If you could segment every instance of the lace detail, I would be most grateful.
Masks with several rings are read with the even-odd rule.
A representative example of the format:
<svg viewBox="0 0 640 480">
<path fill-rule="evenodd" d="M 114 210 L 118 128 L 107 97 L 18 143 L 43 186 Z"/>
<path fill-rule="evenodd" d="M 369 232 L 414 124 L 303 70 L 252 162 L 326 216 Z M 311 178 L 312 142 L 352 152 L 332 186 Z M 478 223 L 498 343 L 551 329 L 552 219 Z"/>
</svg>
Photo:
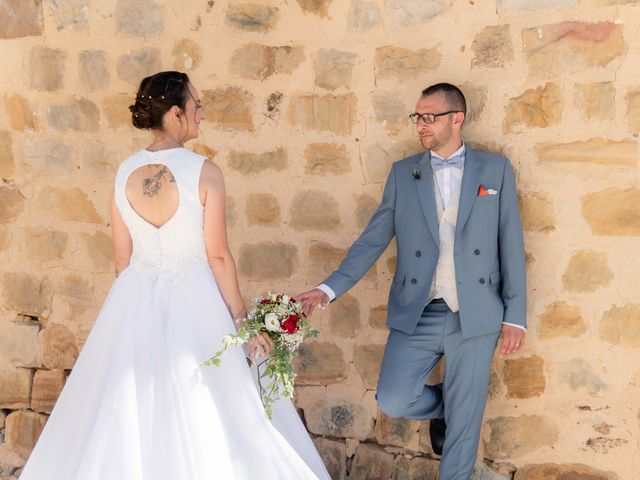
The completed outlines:
<svg viewBox="0 0 640 480">
<path fill-rule="evenodd" d="M 133 248 L 130 266 L 136 270 L 156 276 L 161 275 L 172 275 L 179 278 L 184 274 L 199 268 L 208 267 L 208 263 L 203 233 L 203 222 L 204 210 L 199 199 L 199 183 L 200 175 L 205 158 L 182 148 L 153 152 L 142 150 L 123 161 L 118 170 L 115 183 L 115 196 L 116 204 L 132 238 Z M 136 169 L 149 164 L 162 164 L 167 166 L 174 176 L 179 195 L 179 204 L 173 216 L 163 226 L 157 227 L 148 222 L 135 211 L 127 199 L 125 190 L 127 179 Z"/>
</svg>

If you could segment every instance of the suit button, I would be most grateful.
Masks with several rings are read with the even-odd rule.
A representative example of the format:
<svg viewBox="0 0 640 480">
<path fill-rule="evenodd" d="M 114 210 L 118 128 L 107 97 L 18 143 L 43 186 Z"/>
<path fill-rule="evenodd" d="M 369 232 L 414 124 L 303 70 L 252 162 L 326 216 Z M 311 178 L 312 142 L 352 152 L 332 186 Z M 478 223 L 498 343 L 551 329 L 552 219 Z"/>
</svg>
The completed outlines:
<svg viewBox="0 0 640 480">
<path fill-rule="evenodd" d="M 480 254 L 480 250 L 479 249 L 475 249 L 474 252 L 475 255 L 479 255 Z"/>
<path fill-rule="evenodd" d="M 421 256 L 421 252 L 420 251 L 416 251 L 415 254 L 416 257 L 420 257 Z"/>
<path fill-rule="evenodd" d="M 417 283 L 417 279 L 413 278 L 412 280 L 411 278 L 411 283 L 414 284 L 416 284 Z"/>
<path fill-rule="evenodd" d="M 480 284 L 485 284 L 485 280 L 484 278 L 480 278 L 479 281 Z"/>
</svg>

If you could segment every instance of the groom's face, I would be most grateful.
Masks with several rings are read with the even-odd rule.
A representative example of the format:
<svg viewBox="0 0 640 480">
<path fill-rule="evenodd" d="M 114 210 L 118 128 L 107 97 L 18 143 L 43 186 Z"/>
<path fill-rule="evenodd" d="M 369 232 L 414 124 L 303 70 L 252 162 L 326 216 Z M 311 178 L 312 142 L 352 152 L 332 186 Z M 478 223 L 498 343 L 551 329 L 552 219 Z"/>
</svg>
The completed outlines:
<svg viewBox="0 0 640 480">
<path fill-rule="evenodd" d="M 436 117 L 434 123 L 429 124 L 421 120 L 416 124 L 417 132 L 424 148 L 427 149 L 437 151 L 452 142 L 455 133 L 454 126 L 454 114 L 449 114 Z M 428 113 L 437 114 L 452 110 L 446 99 L 445 95 L 441 91 L 428 96 L 421 96 L 417 103 L 415 112 L 423 114 Z"/>
</svg>

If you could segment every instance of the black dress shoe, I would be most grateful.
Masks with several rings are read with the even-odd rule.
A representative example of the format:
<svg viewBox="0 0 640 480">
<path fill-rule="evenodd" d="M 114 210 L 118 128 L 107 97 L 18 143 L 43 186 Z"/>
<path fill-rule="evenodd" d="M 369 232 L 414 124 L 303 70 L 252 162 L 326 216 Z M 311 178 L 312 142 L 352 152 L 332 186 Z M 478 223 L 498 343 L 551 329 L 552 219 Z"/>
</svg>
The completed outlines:
<svg viewBox="0 0 640 480">
<path fill-rule="evenodd" d="M 432 420 L 431 418 L 429 427 L 430 439 L 433 452 L 438 455 L 442 455 L 443 445 L 445 440 L 446 424 L 444 418 L 437 418 Z"/>
</svg>

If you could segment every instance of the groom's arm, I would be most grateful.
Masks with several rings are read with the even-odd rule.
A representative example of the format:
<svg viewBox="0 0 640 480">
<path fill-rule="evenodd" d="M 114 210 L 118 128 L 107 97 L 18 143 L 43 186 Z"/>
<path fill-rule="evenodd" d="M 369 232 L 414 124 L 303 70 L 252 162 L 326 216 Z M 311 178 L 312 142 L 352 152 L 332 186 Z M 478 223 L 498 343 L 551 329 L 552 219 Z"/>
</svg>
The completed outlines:
<svg viewBox="0 0 640 480">
<path fill-rule="evenodd" d="M 507 160 L 504 169 L 502 186 L 500 195 L 499 218 L 499 230 L 498 235 L 502 289 L 502 298 L 504 305 L 504 323 L 526 328 L 526 273 L 523 234 L 513 169 Z"/>
<path fill-rule="evenodd" d="M 331 290 L 322 289 L 328 295 L 331 300 L 343 294 L 351 288 L 363 277 L 384 251 L 395 234 L 394 216 L 396 197 L 396 177 L 394 164 L 387 179 L 380 204 L 374 213 L 368 225 L 351 247 L 337 270 L 333 273 L 321 284 Z M 332 299 L 330 293 L 334 294 Z"/>
</svg>

